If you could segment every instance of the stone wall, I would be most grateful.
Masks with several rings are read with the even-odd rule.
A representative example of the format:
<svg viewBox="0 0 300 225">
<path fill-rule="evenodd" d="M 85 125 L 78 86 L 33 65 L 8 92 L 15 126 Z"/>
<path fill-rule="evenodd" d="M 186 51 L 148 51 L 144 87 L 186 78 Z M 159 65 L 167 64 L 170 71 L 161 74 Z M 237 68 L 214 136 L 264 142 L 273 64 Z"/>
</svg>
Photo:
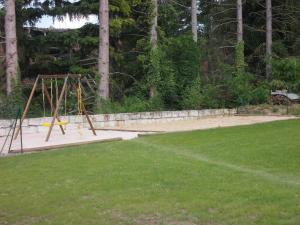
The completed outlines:
<svg viewBox="0 0 300 225">
<path fill-rule="evenodd" d="M 199 119 L 207 117 L 224 116 L 228 116 L 236 114 L 236 109 L 208 109 L 206 110 L 196 110 L 174 111 L 143 112 L 135 113 L 102 114 L 96 115 L 90 115 L 92 121 L 96 129 L 97 128 L 109 128 L 120 127 L 135 124 L 160 123 L 172 121 L 182 120 Z M 40 126 L 41 123 L 46 122 L 50 122 L 52 118 L 48 117 L 46 118 L 33 118 L 25 119 L 23 123 L 23 133 L 29 133 L 42 132 L 47 130 L 47 127 Z M 68 117 L 61 116 L 61 121 L 69 121 L 68 127 L 74 127 L 80 125 L 87 127 L 88 125 L 86 119 L 80 116 L 66 116 Z M 11 120 L 0 120 L 0 136 L 3 136 L 7 134 L 9 130 L 9 127 L 12 122 Z M 56 126 L 55 129 L 59 129 Z"/>
</svg>

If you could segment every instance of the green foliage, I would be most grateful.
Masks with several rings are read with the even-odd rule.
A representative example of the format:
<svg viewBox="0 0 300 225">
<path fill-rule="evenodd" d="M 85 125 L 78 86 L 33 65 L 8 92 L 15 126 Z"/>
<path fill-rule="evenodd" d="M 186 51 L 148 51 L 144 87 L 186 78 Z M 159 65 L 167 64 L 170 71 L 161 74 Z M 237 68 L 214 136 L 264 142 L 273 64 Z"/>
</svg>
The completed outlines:
<svg viewBox="0 0 300 225">
<path fill-rule="evenodd" d="M 272 91 L 281 90 L 287 90 L 287 86 L 285 82 L 281 80 L 272 80 L 270 83 L 270 87 Z"/>
<path fill-rule="evenodd" d="M 110 35 L 114 37 L 115 36 L 119 36 L 123 29 L 124 29 L 134 24 L 134 20 L 130 18 L 126 19 L 115 18 L 110 20 L 110 24 L 109 24 L 111 32 L 110 31 Z"/>
<path fill-rule="evenodd" d="M 197 45 L 192 39 L 190 33 L 190 0 L 174 1 L 159 1 L 158 14 L 158 49 L 151 50 L 149 38 L 152 16 L 152 1 L 130 0 L 109 0 L 110 20 L 110 95 L 111 102 L 105 103 L 109 111 L 155 110 L 160 108 L 169 109 L 234 107 L 246 104 L 266 103 L 270 88 L 264 83 L 265 71 L 265 35 L 260 30 L 265 24 L 264 12 L 255 1 L 245 2 L 244 8 L 252 12 L 244 15 L 245 32 L 244 40 L 232 48 L 232 43 L 236 43 L 236 24 L 230 22 L 236 15 L 228 1 L 221 1 L 216 5 L 207 0 L 200 1 L 199 20 L 199 40 Z M 93 14 L 97 16 L 99 9 L 99 1 L 91 0 L 83 0 L 71 2 L 58 1 L 33 2 L 29 1 L 17 1 L 16 9 L 17 13 L 19 56 L 22 78 L 35 78 L 37 74 L 70 73 L 92 74 L 98 81 L 97 64 L 99 37 L 99 28 L 97 24 L 87 24 L 80 29 L 59 31 L 31 29 L 30 34 L 20 28 L 27 23 L 33 25 L 43 15 L 49 15 L 60 18 L 68 13 L 72 19 Z M 273 73 L 274 79 L 285 83 L 289 91 L 300 92 L 299 45 L 299 22 L 295 18 L 299 17 L 299 3 L 294 2 L 292 7 L 285 1 L 275 1 L 273 10 L 278 16 L 277 26 L 281 27 L 281 31 L 273 30 L 273 58 L 277 58 L 273 63 Z M 150 87 L 155 87 L 157 98 L 150 101 L 148 96 Z M 0 8 L 0 17 L 3 21 L 4 9 Z M 0 23 L 0 31 L 3 31 L 3 23 Z"/>
<path fill-rule="evenodd" d="M 213 81 L 210 84 L 213 88 L 210 89 L 215 91 L 208 94 L 212 96 L 214 100 L 214 107 L 234 107 L 243 106 L 249 104 L 254 104 L 267 102 L 267 99 L 269 94 L 269 90 L 267 85 L 263 83 L 256 83 L 255 78 L 253 74 L 247 72 L 239 73 L 236 72 L 234 67 L 228 64 L 224 64 L 219 66 L 218 70 L 222 73 Z"/>
<path fill-rule="evenodd" d="M 289 55 L 288 50 L 284 44 L 281 40 L 276 40 L 278 41 L 273 42 L 272 47 L 272 49 L 274 56 L 279 57 L 287 57 Z"/>
<path fill-rule="evenodd" d="M 251 102 L 252 94 L 252 90 L 253 88 L 251 82 L 253 78 L 251 74 L 247 73 L 242 73 L 244 74 L 238 74 L 235 76 L 234 77 L 230 86 L 232 91 L 235 105 L 240 106 L 246 105 L 250 103 Z"/>
<path fill-rule="evenodd" d="M 1 96 L 0 109 L 0 118 L 2 119 L 6 119 L 15 118 L 18 110 L 23 108 L 23 99 L 22 94 L 20 88 L 15 86 L 15 87 L 12 93 L 8 96 Z"/>
<path fill-rule="evenodd" d="M 161 61 L 162 53 L 160 49 L 158 48 L 150 51 L 149 60 L 149 64 L 146 64 L 147 76 L 148 79 L 147 79 L 149 87 L 149 88 L 153 87 L 156 89 L 157 86 L 160 81 L 161 77 Z"/>
<path fill-rule="evenodd" d="M 273 75 L 274 79 L 284 81 L 287 85 L 288 89 L 291 91 L 299 92 L 300 90 L 300 58 L 292 57 L 288 58 L 280 59 L 277 60 L 273 60 Z"/>
<path fill-rule="evenodd" d="M 167 39 L 163 49 L 166 54 L 167 59 L 163 60 L 163 68 L 165 72 L 163 76 L 164 78 L 168 77 L 169 79 L 164 81 L 164 87 L 168 87 L 169 92 L 168 97 L 164 99 L 168 103 L 168 106 L 177 109 L 184 107 L 200 108 L 199 101 L 197 104 L 197 96 L 201 92 L 199 92 L 201 84 L 200 78 L 202 74 L 201 67 L 200 63 L 202 58 L 201 50 L 202 46 L 201 47 L 202 42 L 200 40 L 198 45 L 193 41 L 190 35 L 185 35 L 179 37 Z"/>
<path fill-rule="evenodd" d="M 201 109 L 204 104 L 205 106 L 205 104 L 202 93 L 201 92 L 202 88 L 201 81 L 199 78 L 190 86 L 186 87 L 186 89 L 183 93 L 182 100 L 182 108 L 187 109 Z"/>
<path fill-rule="evenodd" d="M 89 74 L 93 76 L 91 77 L 95 77 L 95 71 L 89 68 L 85 68 L 77 65 L 72 65 L 70 68 L 70 72 L 76 74 L 85 74 L 83 75 Z"/>
<path fill-rule="evenodd" d="M 184 89 L 192 84 L 194 80 L 198 78 L 200 74 L 200 68 L 201 70 L 200 63 L 202 58 L 201 51 L 202 46 L 200 47 L 195 43 L 190 35 L 184 35 L 174 38 L 170 38 L 167 43 L 165 49 L 169 58 L 173 63 L 174 70 L 177 84 L 178 84 L 180 89 Z"/>
<path fill-rule="evenodd" d="M 264 83 L 258 83 L 255 88 L 252 90 L 252 94 L 250 103 L 254 105 L 261 104 L 268 102 L 268 98 L 270 95 L 270 90 L 268 85 Z"/>
<path fill-rule="evenodd" d="M 136 97 L 126 97 L 122 102 L 122 111 L 125 112 L 138 112 L 147 111 L 148 107 L 149 109 L 149 104 L 148 102 Z"/>
<path fill-rule="evenodd" d="M 204 109 L 205 108 L 218 108 L 222 107 L 222 103 L 220 100 L 221 91 L 221 87 L 219 85 L 209 84 L 207 85 L 206 85 L 202 88 L 201 99 L 201 103 Z"/>
<path fill-rule="evenodd" d="M 125 97 L 119 102 L 107 100 L 101 100 L 99 105 L 97 109 L 95 109 L 97 113 L 117 113 L 136 112 L 157 111 L 164 110 L 163 103 L 160 96 L 156 95 L 155 97 L 149 100 L 139 98 L 134 96 L 132 97 Z"/>
</svg>

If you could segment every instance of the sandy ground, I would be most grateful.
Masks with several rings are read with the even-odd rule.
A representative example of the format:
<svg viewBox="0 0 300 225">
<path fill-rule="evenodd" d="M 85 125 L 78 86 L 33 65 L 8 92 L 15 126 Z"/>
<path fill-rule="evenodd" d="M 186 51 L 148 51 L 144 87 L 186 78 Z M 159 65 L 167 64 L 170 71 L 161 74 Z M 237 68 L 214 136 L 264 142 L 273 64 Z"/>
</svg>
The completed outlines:
<svg viewBox="0 0 300 225">
<path fill-rule="evenodd" d="M 241 125 L 246 125 L 276 121 L 283 120 L 296 119 L 296 117 L 288 116 L 223 116 L 225 117 L 204 118 L 192 120 L 183 120 L 175 121 L 161 122 L 145 124 L 139 124 L 122 127 L 117 127 L 113 129 L 116 130 L 139 131 L 167 132 L 185 131 L 196 130 L 201 130 L 213 128 L 224 127 L 236 126 Z"/>
<path fill-rule="evenodd" d="M 63 136 L 59 129 L 54 129 L 48 142 L 45 142 L 46 135 L 48 130 L 42 132 L 34 133 L 27 133 L 23 134 L 23 149 L 26 151 L 34 151 L 42 149 L 60 148 L 62 147 L 88 143 L 113 140 L 126 140 L 136 138 L 140 132 L 115 131 L 96 131 L 97 135 L 98 136 L 94 136 L 90 130 L 86 128 L 81 128 L 80 130 L 76 129 L 66 129 L 66 134 Z M 21 150 L 21 142 L 20 137 L 13 141 L 11 150 Z M 6 144 L 2 154 L 6 154 L 9 147 L 10 137 Z M 6 138 L 2 137 L 0 139 L 0 152 Z"/>
<path fill-rule="evenodd" d="M 62 135 L 59 129 L 56 127 L 53 132 L 49 141 L 45 143 L 45 139 L 47 132 L 47 128 L 40 132 L 30 133 L 23 133 L 23 150 L 28 151 L 46 149 L 58 148 L 80 144 L 112 140 L 127 140 L 136 138 L 140 134 L 144 134 L 147 132 L 171 132 L 207 129 L 221 127 L 227 127 L 241 125 L 245 125 L 268 122 L 282 120 L 295 119 L 295 117 L 279 116 L 227 116 L 225 117 L 206 118 L 191 120 L 187 120 L 164 122 L 145 124 L 134 125 L 123 127 L 110 128 L 109 130 L 97 130 L 97 136 L 94 136 L 90 130 L 86 128 L 77 129 L 73 127 L 68 126 L 66 130 L 66 134 Z M 12 146 L 12 150 L 20 150 L 21 142 L 19 136 L 18 139 L 13 141 Z M 3 154 L 7 153 L 10 137 L 1 153 Z M 5 141 L 5 137 L 0 137 L 0 149 Z"/>
</svg>

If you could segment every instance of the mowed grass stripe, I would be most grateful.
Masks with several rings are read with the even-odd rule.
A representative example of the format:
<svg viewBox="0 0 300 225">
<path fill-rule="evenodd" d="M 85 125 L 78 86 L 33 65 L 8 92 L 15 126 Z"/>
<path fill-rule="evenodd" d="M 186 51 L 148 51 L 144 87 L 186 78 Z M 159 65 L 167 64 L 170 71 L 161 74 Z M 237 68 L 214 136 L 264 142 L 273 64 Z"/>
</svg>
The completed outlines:
<svg viewBox="0 0 300 225">
<path fill-rule="evenodd" d="M 190 152 L 189 150 L 180 148 L 173 147 L 169 147 L 162 145 L 156 144 L 149 142 L 148 142 L 144 139 L 139 139 L 134 141 L 138 143 L 150 148 L 155 149 L 161 151 L 165 151 L 179 156 L 183 156 L 190 159 L 191 160 L 195 160 L 205 162 L 205 163 L 217 166 L 236 171 L 249 174 L 250 175 L 254 176 L 258 176 L 267 180 L 268 180 L 279 183 L 283 183 L 295 186 L 300 186 L 300 181 L 296 178 L 289 178 L 289 175 L 284 176 L 280 176 L 280 177 L 262 170 L 257 170 L 230 163 L 229 163 L 222 161 L 218 161 L 211 159 L 206 156 L 196 153 Z"/>
<path fill-rule="evenodd" d="M 176 134 L 169 134 L 159 135 L 154 138 L 145 137 L 142 139 L 155 144 L 171 147 L 184 149 L 194 153 L 199 154 L 215 161 L 219 161 L 241 166 L 252 169 L 264 171 L 282 177 L 288 176 L 299 181 L 300 177 L 299 158 L 300 160 L 300 120 L 294 120 L 292 121 L 284 121 L 267 123 L 248 126 L 241 126 L 229 128 L 211 129 L 211 130 L 191 132 L 184 132 Z"/>
</svg>

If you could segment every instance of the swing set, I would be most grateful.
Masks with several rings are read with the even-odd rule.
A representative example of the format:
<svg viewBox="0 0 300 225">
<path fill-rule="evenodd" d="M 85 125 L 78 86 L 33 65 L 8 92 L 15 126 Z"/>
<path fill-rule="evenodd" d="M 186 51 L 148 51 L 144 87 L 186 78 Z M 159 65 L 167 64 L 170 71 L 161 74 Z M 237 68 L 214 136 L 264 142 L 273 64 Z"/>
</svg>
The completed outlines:
<svg viewBox="0 0 300 225">
<path fill-rule="evenodd" d="M 67 126 L 68 121 L 62 121 L 60 118 L 60 110 L 63 99 L 64 101 L 64 106 L 65 116 L 67 116 L 67 103 L 68 91 L 76 89 L 77 109 L 77 116 L 85 116 L 92 132 L 96 137 L 96 133 L 90 118 L 84 106 L 82 98 L 82 93 L 81 74 L 64 74 L 60 75 L 38 75 L 36 79 L 32 89 L 21 118 L 21 122 L 23 122 L 28 112 L 35 92 L 41 80 L 42 97 L 43 103 L 44 118 L 46 115 L 46 99 L 50 105 L 52 118 L 51 122 L 42 122 L 39 126 L 49 127 L 45 141 L 48 142 L 54 126 L 58 125 L 63 135 L 65 135 L 65 130 L 63 126 Z M 63 80 L 63 85 L 59 94 L 59 89 L 58 80 Z M 18 136 L 21 128 L 17 128 L 14 138 L 15 140 Z M 50 80 L 50 93 L 49 93 L 47 85 Z M 54 96 L 55 91 L 55 104 L 53 100 Z M 53 81 L 56 83 L 53 86 Z M 55 90 L 53 89 L 55 85 Z"/>
</svg>

